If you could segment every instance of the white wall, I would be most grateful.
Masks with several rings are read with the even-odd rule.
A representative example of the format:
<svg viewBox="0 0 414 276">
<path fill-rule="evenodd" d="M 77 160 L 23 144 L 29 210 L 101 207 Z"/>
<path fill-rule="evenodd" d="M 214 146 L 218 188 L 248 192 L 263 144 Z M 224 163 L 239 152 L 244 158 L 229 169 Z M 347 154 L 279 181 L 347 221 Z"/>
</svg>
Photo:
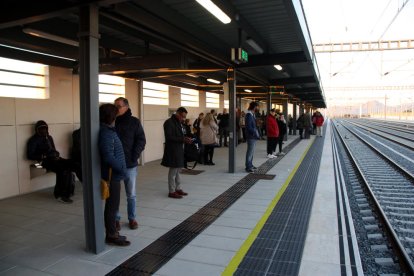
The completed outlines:
<svg viewBox="0 0 414 276">
<path fill-rule="evenodd" d="M 0 143 L 0 199 L 30 192 L 45 188 L 55 186 L 55 174 L 50 174 L 30 179 L 30 166 L 33 162 L 26 159 L 26 146 L 28 139 L 34 134 L 34 123 L 39 120 L 45 120 L 49 125 L 49 132 L 53 136 L 57 150 L 61 153 L 61 157 L 69 157 L 70 148 L 72 143 L 71 138 L 72 131 L 80 127 L 80 118 L 79 75 L 72 75 L 72 70 L 50 66 L 49 72 L 50 86 L 50 98 L 46 100 L 10 98 L 0 97 L 0 139 L 3 143 Z M 143 105 L 142 113 L 139 109 L 141 96 L 138 92 L 138 82 L 134 80 L 125 80 L 126 98 L 128 98 L 133 115 L 139 118 L 139 114 L 143 114 L 141 119 L 147 139 L 146 149 L 143 156 L 145 162 L 157 160 L 162 158 L 164 141 L 163 124 L 168 117 L 169 108 L 175 109 L 181 106 L 180 88 L 169 87 L 170 106 Z M 189 112 L 187 116 L 192 122 L 197 118 L 200 112 L 210 112 L 210 108 L 205 108 L 205 92 L 200 91 L 199 95 L 200 107 L 186 107 Z M 216 108 L 218 113 L 222 111 L 223 105 L 223 98 L 221 94 L 220 108 Z"/>
</svg>

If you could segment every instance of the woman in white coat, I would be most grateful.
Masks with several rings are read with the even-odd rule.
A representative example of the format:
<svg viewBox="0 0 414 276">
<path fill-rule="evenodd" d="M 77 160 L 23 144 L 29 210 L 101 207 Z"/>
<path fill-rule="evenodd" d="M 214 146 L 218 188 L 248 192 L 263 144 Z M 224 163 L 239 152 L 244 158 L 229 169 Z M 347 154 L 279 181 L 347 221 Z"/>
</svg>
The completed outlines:
<svg viewBox="0 0 414 276">
<path fill-rule="evenodd" d="M 205 117 L 200 125 L 200 139 L 202 144 L 204 148 L 204 164 L 207 165 L 215 165 L 213 162 L 214 149 L 217 145 L 217 138 L 218 126 L 214 119 L 213 115 L 211 113 L 207 113 Z"/>
</svg>

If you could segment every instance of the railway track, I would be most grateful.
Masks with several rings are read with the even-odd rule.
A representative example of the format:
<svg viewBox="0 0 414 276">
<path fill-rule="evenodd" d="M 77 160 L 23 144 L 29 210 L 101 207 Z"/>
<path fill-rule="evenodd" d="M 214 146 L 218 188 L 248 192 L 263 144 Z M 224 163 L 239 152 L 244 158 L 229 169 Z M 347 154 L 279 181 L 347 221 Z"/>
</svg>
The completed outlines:
<svg viewBox="0 0 414 276">
<path fill-rule="evenodd" d="M 414 178 L 413 174 L 414 170 L 413 160 L 409 157 L 403 157 L 404 153 L 400 152 L 401 146 L 392 148 L 388 140 L 383 141 L 344 121 L 334 121 L 335 139 L 341 154 L 342 166 L 346 174 L 348 195 L 353 203 L 352 216 L 356 222 L 356 226 L 364 273 L 369 274 L 387 274 L 394 273 L 399 274 L 414 275 Z"/>
</svg>

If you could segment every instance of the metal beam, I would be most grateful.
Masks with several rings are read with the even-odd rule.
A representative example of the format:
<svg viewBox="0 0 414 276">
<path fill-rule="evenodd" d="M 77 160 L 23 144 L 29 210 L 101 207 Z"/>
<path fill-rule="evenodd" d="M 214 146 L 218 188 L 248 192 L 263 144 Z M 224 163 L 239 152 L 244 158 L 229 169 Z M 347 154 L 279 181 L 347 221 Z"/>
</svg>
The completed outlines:
<svg viewBox="0 0 414 276">
<path fill-rule="evenodd" d="M 306 57 L 303 52 L 292 52 L 290 53 L 272 54 L 268 54 L 249 56 L 249 60 L 248 63 L 238 65 L 238 68 L 252 68 L 257 67 L 272 66 L 276 64 L 285 64 L 294 63 L 307 62 Z"/>
<path fill-rule="evenodd" d="M 279 85 L 295 84 L 314 83 L 316 82 L 315 78 L 312 76 L 307 76 L 303 77 L 287 78 L 275 79 L 271 80 L 271 84 L 272 83 Z"/>
<path fill-rule="evenodd" d="M 86 249 L 97 254 L 103 251 L 105 247 L 104 240 L 104 234 L 102 204 L 100 189 L 100 185 L 96 185 L 100 180 L 100 165 L 98 150 L 99 116 L 98 112 L 99 108 L 98 83 L 99 41 L 98 7 L 93 4 L 88 6 L 82 6 L 79 10 L 80 14 L 79 33 L 80 71 L 80 106 L 82 159 L 84 212 L 86 243 Z"/>
<path fill-rule="evenodd" d="M 0 56 L 8 58 L 15 59 L 32 62 L 67 68 L 72 68 L 76 66 L 77 62 L 72 60 L 55 57 L 39 53 L 12 48 L 3 46 L 0 46 Z"/>
<path fill-rule="evenodd" d="M 313 46 L 315 53 L 321 53 L 344 52 L 350 52 L 373 51 L 395 50 L 408 49 L 414 49 L 414 39 L 410 39 L 406 40 L 394 40 L 372 41 L 346 42 L 330 43 L 314 44 Z"/>
<path fill-rule="evenodd" d="M 236 146 L 237 141 L 236 128 L 236 72 L 234 68 L 230 67 L 227 71 L 227 79 L 229 90 L 229 147 L 229 173 L 234 173 L 235 171 Z"/>
<path fill-rule="evenodd" d="M 133 57 L 111 58 L 106 58 L 100 59 L 100 67 L 99 69 L 100 73 L 110 73 L 118 71 L 127 72 L 136 72 L 141 70 L 150 69 L 169 68 L 173 68 L 182 69 L 187 67 L 187 62 L 184 55 L 175 53 L 173 54 L 164 54 L 152 55 L 140 57 Z"/>
</svg>

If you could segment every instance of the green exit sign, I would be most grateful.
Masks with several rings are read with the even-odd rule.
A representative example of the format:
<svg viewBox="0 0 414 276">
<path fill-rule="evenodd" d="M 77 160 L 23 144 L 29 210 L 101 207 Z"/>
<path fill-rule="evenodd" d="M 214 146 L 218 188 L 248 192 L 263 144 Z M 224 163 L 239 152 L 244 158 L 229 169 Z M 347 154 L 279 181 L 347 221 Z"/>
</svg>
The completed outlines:
<svg viewBox="0 0 414 276">
<path fill-rule="evenodd" d="M 248 62 L 248 53 L 244 50 L 240 48 L 239 48 L 241 51 L 241 62 L 246 63 Z"/>
<path fill-rule="evenodd" d="M 232 48 L 231 51 L 231 59 L 234 63 L 238 64 L 243 63 L 247 63 L 248 61 L 248 53 L 244 50 L 241 48 Z"/>
</svg>

